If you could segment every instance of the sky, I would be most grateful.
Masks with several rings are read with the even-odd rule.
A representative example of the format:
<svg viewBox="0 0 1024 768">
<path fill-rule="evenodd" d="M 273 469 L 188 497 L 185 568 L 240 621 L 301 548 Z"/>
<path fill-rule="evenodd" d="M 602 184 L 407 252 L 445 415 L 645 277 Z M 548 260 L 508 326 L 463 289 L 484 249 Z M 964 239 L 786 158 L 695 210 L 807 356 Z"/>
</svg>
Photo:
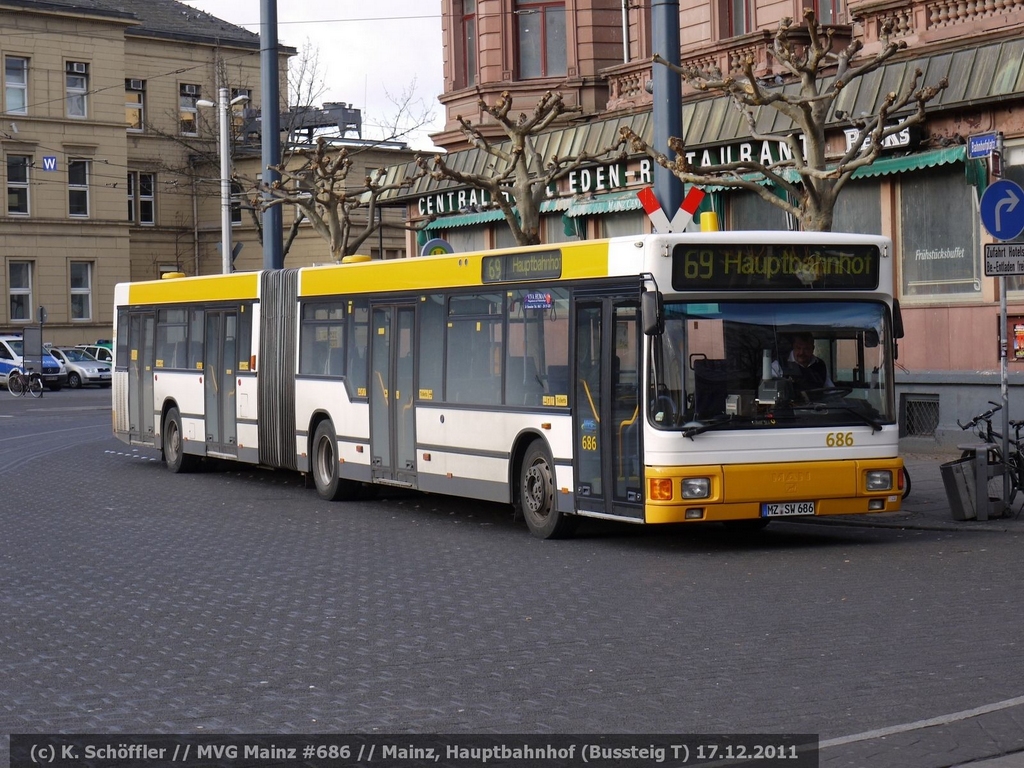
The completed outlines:
<svg viewBox="0 0 1024 768">
<path fill-rule="evenodd" d="M 395 104 L 411 92 L 413 100 L 406 114 L 421 117 L 429 113 L 433 118 L 424 129 L 402 139 L 415 149 L 430 149 L 432 145 L 426 134 L 440 130 L 444 122 L 444 110 L 436 99 L 443 91 L 441 20 L 440 2 L 426 0 L 333 0 L 327 3 L 307 0 L 277 0 L 278 43 L 302 51 L 308 42 L 316 55 L 325 90 L 314 106 L 327 102 L 346 102 L 362 111 L 363 138 L 386 138 L 384 126 L 394 122 L 401 110 Z M 182 0 L 186 4 L 258 34 L 260 30 L 260 0 Z"/>
</svg>

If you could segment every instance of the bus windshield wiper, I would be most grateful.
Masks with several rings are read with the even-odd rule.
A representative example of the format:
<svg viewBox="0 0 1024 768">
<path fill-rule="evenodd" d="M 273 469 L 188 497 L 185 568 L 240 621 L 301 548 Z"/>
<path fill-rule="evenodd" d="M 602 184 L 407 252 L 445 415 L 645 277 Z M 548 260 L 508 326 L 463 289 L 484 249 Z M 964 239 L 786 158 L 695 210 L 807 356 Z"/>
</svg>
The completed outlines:
<svg viewBox="0 0 1024 768">
<path fill-rule="evenodd" d="M 707 421 L 694 421 L 688 422 L 682 426 L 682 434 L 686 437 L 692 440 L 694 436 L 717 428 L 726 425 L 732 421 L 732 415 L 722 415 Z"/>
<path fill-rule="evenodd" d="M 815 403 L 811 404 L 793 406 L 793 411 L 803 411 L 826 412 L 832 409 L 842 410 L 859 418 L 866 424 L 872 427 L 872 434 L 882 431 L 882 424 L 862 411 L 846 404 L 832 403 Z"/>
</svg>

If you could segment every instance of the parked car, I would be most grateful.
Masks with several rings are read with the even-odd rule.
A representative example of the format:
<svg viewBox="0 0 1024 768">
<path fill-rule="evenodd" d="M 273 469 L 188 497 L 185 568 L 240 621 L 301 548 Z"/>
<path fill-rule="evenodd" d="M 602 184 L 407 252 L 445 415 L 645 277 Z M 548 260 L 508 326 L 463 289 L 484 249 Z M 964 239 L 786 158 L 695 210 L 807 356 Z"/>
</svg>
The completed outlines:
<svg viewBox="0 0 1024 768">
<path fill-rule="evenodd" d="M 11 335 L 0 335 L 0 375 L 6 388 L 9 375 L 13 369 L 22 369 L 23 340 L 21 336 Z M 63 364 L 44 350 L 42 363 L 43 367 L 42 374 L 44 385 L 52 391 L 58 391 L 67 383 L 68 375 Z"/>
<path fill-rule="evenodd" d="M 84 351 L 100 362 L 104 362 L 113 367 L 113 351 L 110 343 L 102 340 L 96 343 L 86 344 L 78 344 L 75 348 Z"/>
<path fill-rule="evenodd" d="M 76 348 L 65 348 L 51 347 L 48 351 L 55 358 L 64 364 L 67 371 L 67 382 L 69 387 L 73 389 L 88 385 L 110 386 L 112 381 L 112 369 L 109 363 L 100 361 L 82 349 Z"/>
</svg>

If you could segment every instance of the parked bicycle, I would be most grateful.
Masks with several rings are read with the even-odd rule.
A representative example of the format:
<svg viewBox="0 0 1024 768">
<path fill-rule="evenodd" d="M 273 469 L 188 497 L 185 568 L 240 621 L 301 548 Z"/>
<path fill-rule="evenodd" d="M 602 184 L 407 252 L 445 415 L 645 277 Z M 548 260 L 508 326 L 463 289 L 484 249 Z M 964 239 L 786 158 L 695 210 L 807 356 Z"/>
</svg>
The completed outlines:
<svg viewBox="0 0 1024 768">
<path fill-rule="evenodd" d="M 1009 497 L 1006 501 L 1010 509 L 1018 496 L 1024 497 L 1024 455 L 1022 455 L 1022 431 L 1024 431 L 1024 420 L 1008 420 L 1012 434 L 1007 440 L 1007 454 L 1004 460 L 1002 454 L 1003 434 L 993 426 L 993 418 L 1002 408 L 1001 404 L 990 401 L 991 408 L 963 423 L 957 420 L 957 424 L 965 431 L 970 430 L 984 444 L 989 455 L 991 464 L 999 464 L 1002 470 L 994 476 L 990 482 L 990 497 L 996 489 L 991 486 L 1000 483 L 996 497 L 1002 497 L 1002 474 L 1009 476 Z M 964 459 L 974 456 L 974 451 L 966 450 L 960 456 Z M 1014 515 L 1021 514 L 1019 509 Z"/>
<path fill-rule="evenodd" d="M 42 377 L 40 373 L 30 370 L 26 373 L 18 369 L 14 369 L 9 374 L 7 380 L 7 386 L 11 395 L 16 397 L 24 395 L 27 390 L 33 397 L 38 398 L 42 396 L 44 386 Z"/>
</svg>

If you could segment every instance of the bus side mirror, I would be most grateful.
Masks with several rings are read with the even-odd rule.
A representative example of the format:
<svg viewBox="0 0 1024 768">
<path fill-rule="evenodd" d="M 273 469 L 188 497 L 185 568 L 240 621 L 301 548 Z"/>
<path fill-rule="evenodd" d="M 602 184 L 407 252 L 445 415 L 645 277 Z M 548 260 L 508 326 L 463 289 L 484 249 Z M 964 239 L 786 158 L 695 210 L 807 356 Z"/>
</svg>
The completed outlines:
<svg viewBox="0 0 1024 768">
<path fill-rule="evenodd" d="M 904 337 L 904 329 L 900 307 L 898 299 L 893 299 L 893 335 L 896 340 Z"/>
<path fill-rule="evenodd" d="M 646 291 L 641 294 L 641 316 L 644 334 L 649 336 L 662 334 L 664 330 L 663 305 L 663 297 L 659 290 Z"/>
</svg>

